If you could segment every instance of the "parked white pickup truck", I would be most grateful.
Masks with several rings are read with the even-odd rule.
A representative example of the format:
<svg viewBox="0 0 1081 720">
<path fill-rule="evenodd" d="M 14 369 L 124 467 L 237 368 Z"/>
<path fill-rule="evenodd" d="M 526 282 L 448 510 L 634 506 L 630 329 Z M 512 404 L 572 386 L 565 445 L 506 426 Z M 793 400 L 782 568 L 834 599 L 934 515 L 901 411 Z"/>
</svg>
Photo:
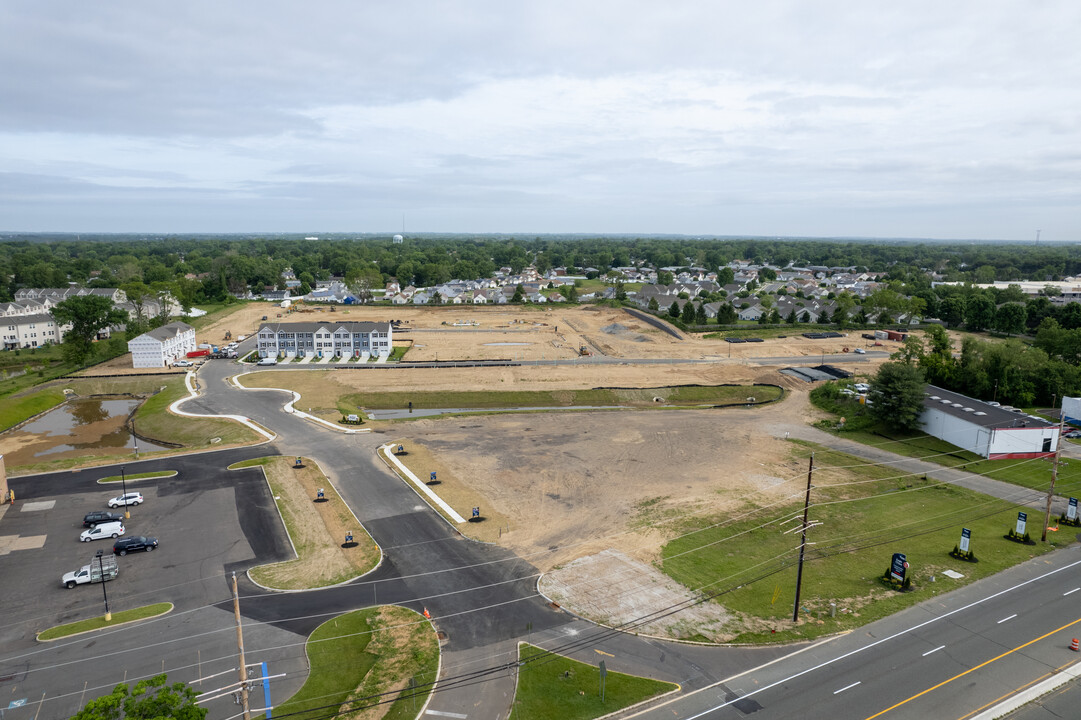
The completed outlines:
<svg viewBox="0 0 1081 720">
<path fill-rule="evenodd" d="M 66 573 L 61 580 L 62 585 L 70 589 L 79 584 L 97 583 L 114 579 L 118 576 L 118 564 L 114 555 L 110 554 L 101 558 L 100 563 L 97 557 L 92 558 L 91 563 L 73 572 Z"/>
</svg>

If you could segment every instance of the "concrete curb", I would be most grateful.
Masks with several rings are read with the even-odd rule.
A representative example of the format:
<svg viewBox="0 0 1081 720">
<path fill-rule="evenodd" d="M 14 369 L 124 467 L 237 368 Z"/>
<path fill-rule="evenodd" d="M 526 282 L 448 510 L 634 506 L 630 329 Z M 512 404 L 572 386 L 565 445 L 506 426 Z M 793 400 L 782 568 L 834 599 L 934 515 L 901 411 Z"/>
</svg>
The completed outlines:
<svg viewBox="0 0 1081 720">
<path fill-rule="evenodd" d="M 968 720 L 991 720 L 1002 717 L 1048 693 L 1068 683 L 1081 676 L 1081 662 L 1076 662 L 1067 668 L 1015 695 L 1009 699 L 977 715 L 973 716 Z"/>
<path fill-rule="evenodd" d="M 179 472 L 175 471 L 163 471 L 164 474 L 156 477 L 148 478 L 139 478 L 127 479 L 126 482 L 131 482 L 133 483 L 166 479 L 177 476 Z M 122 481 L 120 480 L 108 480 L 101 478 L 96 480 L 96 484 L 105 485 L 112 485 Z"/>
</svg>

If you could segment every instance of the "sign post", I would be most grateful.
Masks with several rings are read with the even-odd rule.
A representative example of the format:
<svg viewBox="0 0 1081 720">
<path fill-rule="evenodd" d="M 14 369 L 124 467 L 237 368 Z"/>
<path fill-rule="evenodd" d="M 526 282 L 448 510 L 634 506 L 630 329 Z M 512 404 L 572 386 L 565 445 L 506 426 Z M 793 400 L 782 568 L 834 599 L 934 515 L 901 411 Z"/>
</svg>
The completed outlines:
<svg viewBox="0 0 1081 720">
<path fill-rule="evenodd" d="M 962 553 L 966 553 L 969 551 L 969 547 L 971 532 L 968 528 L 963 528 L 959 548 Z"/>
<path fill-rule="evenodd" d="M 604 659 L 602 659 L 599 664 L 600 680 L 600 692 L 602 705 L 604 703 L 605 697 L 606 676 L 607 672 Z"/>
</svg>

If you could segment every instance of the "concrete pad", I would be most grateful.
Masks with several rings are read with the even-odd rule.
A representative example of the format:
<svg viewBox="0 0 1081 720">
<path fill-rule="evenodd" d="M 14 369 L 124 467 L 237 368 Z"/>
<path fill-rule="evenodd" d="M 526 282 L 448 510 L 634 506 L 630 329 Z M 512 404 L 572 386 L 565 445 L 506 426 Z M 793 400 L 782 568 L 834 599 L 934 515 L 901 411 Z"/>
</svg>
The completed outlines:
<svg viewBox="0 0 1081 720">
<path fill-rule="evenodd" d="M 312 358 L 312 356 L 305 356 L 300 360 L 299 364 L 305 364 L 311 362 Z"/>
<path fill-rule="evenodd" d="M 13 551 L 21 550 L 36 549 L 43 547 L 48 535 L 26 536 L 12 535 L 14 536 L 0 536 L 0 556 L 6 555 Z"/>
<path fill-rule="evenodd" d="M 661 613 L 674 605 L 695 599 L 695 594 L 657 570 L 622 553 L 610 549 L 574 561 L 540 578 L 539 589 L 544 595 L 572 613 L 609 626 L 616 626 L 655 613 Z M 697 633 L 710 637 L 723 636 L 723 626 L 732 618 L 723 607 L 713 602 L 706 602 L 636 628 L 636 632 L 648 635 L 676 638 Z"/>
<path fill-rule="evenodd" d="M 388 356 L 386 355 L 379 355 L 376 361 L 377 364 L 387 363 Z"/>
<path fill-rule="evenodd" d="M 32 512 L 52 509 L 55 504 L 56 500 L 49 500 L 47 501 L 37 501 L 24 503 L 21 508 L 21 512 Z"/>
</svg>

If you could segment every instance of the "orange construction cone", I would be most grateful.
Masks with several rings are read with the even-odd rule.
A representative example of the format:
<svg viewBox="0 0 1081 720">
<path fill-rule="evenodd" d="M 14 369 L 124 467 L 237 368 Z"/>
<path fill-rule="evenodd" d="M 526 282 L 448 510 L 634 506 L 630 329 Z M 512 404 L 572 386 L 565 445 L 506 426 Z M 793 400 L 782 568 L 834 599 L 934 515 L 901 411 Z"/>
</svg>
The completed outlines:
<svg viewBox="0 0 1081 720">
<path fill-rule="evenodd" d="M 1076 652 L 1081 651 L 1081 645 L 1078 638 L 1073 638 L 1069 647 L 1069 649 Z"/>
<path fill-rule="evenodd" d="M 427 619 L 431 619 L 431 615 L 430 614 L 426 607 L 423 610 L 423 614 Z M 1078 648 L 1074 648 L 1075 650 Z"/>
</svg>

